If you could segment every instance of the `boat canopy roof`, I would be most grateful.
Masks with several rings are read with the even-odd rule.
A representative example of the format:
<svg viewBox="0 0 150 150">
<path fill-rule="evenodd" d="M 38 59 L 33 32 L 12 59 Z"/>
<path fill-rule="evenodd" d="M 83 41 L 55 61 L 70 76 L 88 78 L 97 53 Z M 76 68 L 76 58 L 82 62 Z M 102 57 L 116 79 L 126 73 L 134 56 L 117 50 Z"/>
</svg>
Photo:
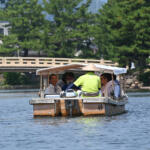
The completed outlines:
<svg viewBox="0 0 150 150">
<path fill-rule="evenodd" d="M 80 69 L 80 67 L 86 66 L 82 64 L 68 64 L 66 65 L 62 65 L 54 67 L 41 69 L 38 69 L 36 72 L 37 75 L 46 75 L 52 73 L 50 74 L 55 73 L 60 73 L 66 70 L 77 69 L 77 68 Z"/>
<path fill-rule="evenodd" d="M 116 67 L 103 65 L 97 64 L 66 64 L 68 65 L 63 65 L 55 67 L 40 69 L 39 68 L 36 72 L 37 75 L 46 75 L 50 74 L 55 73 L 57 74 L 67 70 L 74 71 L 93 71 L 103 73 L 109 73 L 117 75 L 126 73 L 127 71 L 127 69 L 125 68 Z"/>
<path fill-rule="evenodd" d="M 111 66 L 102 65 L 98 64 L 95 64 L 96 68 L 98 68 L 102 71 L 100 72 L 113 73 L 116 75 L 123 74 L 127 73 L 127 68 L 123 68 Z"/>
</svg>

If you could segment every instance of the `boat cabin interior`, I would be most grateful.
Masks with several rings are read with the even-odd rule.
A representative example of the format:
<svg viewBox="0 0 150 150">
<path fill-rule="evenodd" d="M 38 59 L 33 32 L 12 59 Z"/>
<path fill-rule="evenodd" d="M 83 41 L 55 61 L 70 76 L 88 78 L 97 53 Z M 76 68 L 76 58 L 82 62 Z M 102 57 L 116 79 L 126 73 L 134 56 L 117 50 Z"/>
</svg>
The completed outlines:
<svg viewBox="0 0 150 150">
<path fill-rule="evenodd" d="M 115 67 L 103 65 L 95 64 L 67 64 L 69 65 L 65 65 L 54 67 L 41 69 L 37 70 L 36 74 L 39 75 L 40 75 L 40 96 L 43 97 L 44 97 L 43 91 L 44 92 L 45 88 L 46 89 L 49 84 L 49 76 L 52 74 L 56 74 L 58 76 L 59 80 L 65 72 L 73 72 L 76 76 L 77 77 L 86 73 L 86 72 L 93 71 L 99 76 L 104 73 L 108 73 L 112 75 L 112 81 L 113 79 L 115 74 L 117 76 L 117 80 L 119 80 L 120 84 L 121 91 L 121 95 L 124 95 L 126 89 L 125 88 L 125 78 L 124 74 L 128 71 L 127 70 L 126 68 Z"/>
</svg>

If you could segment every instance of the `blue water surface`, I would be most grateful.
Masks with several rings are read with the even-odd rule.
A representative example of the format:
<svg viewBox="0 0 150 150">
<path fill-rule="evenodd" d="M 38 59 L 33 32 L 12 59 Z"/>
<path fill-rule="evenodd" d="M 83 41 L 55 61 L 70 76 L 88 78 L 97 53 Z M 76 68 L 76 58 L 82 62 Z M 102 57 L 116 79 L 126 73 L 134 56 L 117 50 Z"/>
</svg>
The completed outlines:
<svg viewBox="0 0 150 150">
<path fill-rule="evenodd" d="M 1 90 L 0 93 L 0 150 L 54 150 L 117 150 L 150 150 L 150 92 L 140 93 L 128 93 L 129 97 L 129 102 L 126 106 L 127 113 L 120 115 L 109 117 L 76 117 L 72 118 L 68 117 L 42 118 L 33 118 L 33 109 L 32 105 L 29 105 L 29 101 L 32 97 L 36 97 L 37 93 L 32 90 Z"/>
</svg>

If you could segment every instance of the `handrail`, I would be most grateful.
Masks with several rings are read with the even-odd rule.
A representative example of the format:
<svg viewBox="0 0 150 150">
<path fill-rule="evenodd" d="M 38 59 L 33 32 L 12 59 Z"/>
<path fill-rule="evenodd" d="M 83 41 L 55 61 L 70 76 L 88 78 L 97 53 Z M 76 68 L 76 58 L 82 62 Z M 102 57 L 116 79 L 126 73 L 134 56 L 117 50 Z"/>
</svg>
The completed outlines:
<svg viewBox="0 0 150 150">
<path fill-rule="evenodd" d="M 62 65 L 74 63 L 79 63 L 90 64 L 88 63 L 103 64 L 112 66 L 116 66 L 118 65 L 117 63 L 113 63 L 113 62 L 109 60 L 99 59 L 101 60 L 89 59 L 80 59 L 64 58 L 58 58 L 42 57 L 0 57 L 0 67 L 48 67 Z"/>
</svg>

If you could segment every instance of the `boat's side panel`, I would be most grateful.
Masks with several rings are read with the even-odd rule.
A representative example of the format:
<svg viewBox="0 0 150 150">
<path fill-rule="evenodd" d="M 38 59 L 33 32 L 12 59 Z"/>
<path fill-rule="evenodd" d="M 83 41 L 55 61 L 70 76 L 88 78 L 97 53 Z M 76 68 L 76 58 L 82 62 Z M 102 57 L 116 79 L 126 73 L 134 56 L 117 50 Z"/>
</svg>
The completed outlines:
<svg viewBox="0 0 150 150">
<path fill-rule="evenodd" d="M 107 103 L 84 103 L 83 106 L 82 110 L 82 114 L 85 116 L 94 115 L 104 115 L 108 116 L 120 114 L 125 112 L 125 105 L 114 105 Z"/>
<path fill-rule="evenodd" d="M 57 101 L 56 103 L 42 104 L 34 104 L 33 107 L 33 112 L 34 116 L 54 116 L 52 117 L 57 116 L 60 114 L 60 105 Z"/>
<path fill-rule="evenodd" d="M 115 115 L 120 114 L 125 112 L 125 102 L 123 103 L 111 100 L 110 100 L 103 98 L 95 99 L 91 98 L 81 99 L 65 98 L 62 98 L 58 99 L 44 99 L 46 100 L 37 99 L 33 100 L 29 103 L 33 105 L 34 116 L 74 116 L 85 115 L 83 116 L 96 115 L 106 115 L 110 116 L 111 115 Z"/>
<path fill-rule="evenodd" d="M 125 112 L 125 105 L 117 105 L 105 104 L 105 112 L 107 116 L 115 115 L 120 114 Z"/>
<path fill-rule="evenodd" d="M 95 115 L 105 115 L 105 104 L 101 103 L 83 103 L 82 112 L 82 113 L 84 116 Z"/>
<path fill-rule="evenodd" d="M 64 116 L 76 116 L 81 115 L 81 101 L 79 100 L 69 100 L 61 99 L 60 102 L 60 107 L 61 115 Z"/>
<path fill-rule="evenodd" d="M 83 109 L 83 101 L 84 100 L 80 99 L 78 101 L 79 110 L 80 114 L 83 114 L 83 111 L 82 113 Z"/>
<path fill-rule="evenodd" d="M 65 103 L 65 100 L 63 99 L 61 100 L 60 101 L 60 111 L 62 116 L 67 116 L 68 115 Z"/>
</svg>

